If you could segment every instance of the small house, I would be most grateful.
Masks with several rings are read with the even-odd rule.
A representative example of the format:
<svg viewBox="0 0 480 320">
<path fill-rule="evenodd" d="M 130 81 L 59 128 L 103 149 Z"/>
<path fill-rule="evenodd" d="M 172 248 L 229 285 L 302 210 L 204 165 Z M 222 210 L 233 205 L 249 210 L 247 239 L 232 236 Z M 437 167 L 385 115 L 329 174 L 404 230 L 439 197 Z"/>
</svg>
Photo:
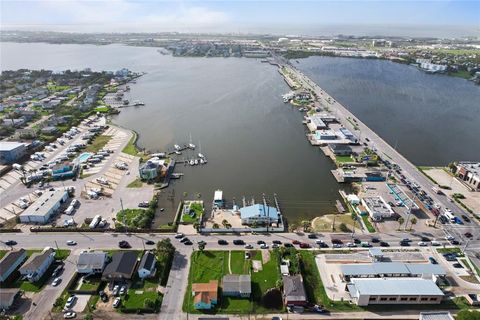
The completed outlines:
<svg viewBox="0 0 480 320">
<path fill-rule="evenodd" d="M 0 261 L 0 282 L 4 282 L 19 266 L 26 258 L 26 252 L 23 248 L 19 250 L 11 251 L 6 254 Z"/>
<path fill-rule="evenodd" d="M 33 253 L 23 266 L 19 270 L 20 274 L 25 277 L 31 282 L 37 282 L 45 273 L 53 262 L 54 261 L 55 253 L 54 249 L 50 248 L 47 248 L 41 252 L 37 253 Z"/>
<path fill-rule="evenodd" d="M 195 309 L 200 310 L 209 310 L 213 308 L 217 304 L 218 300 L 218 280 L 211 280 L 207 283 L 192 283 L 192 291 L 194 306 Z"/>
<path fill-rule="evenodd" d="M 140 262 L 138 269 L 138 273 L 139 277 L 143 279 L 146 278 L 151 277 L 155 274 L 156 270 L 156 258 L 154 254 L 150 251 L 147 251 L 143 256 Z"/>
<path fill-rule="evenodd" d="M 107 261 L 107 255 L 105 252 L 97 251 L 91 252 L 82 252 L 79 256 L 77 264 L 77 272 L 81 274 L 89 274 L 102 273 L 104 269 L 105 265 Z"/>
<path fill-rule="evenodd" d="M 303 282 L 303 279 L 301 275 L 295 275 L 293 276 L 283 276 L 283 299 L 285 305 L 304 306 L 307 304 L 307 300 L 306 293 Z"/>
<path fill-rule="evenodd" d="M 250 275 L 235 275 L 225 275 L 222 280 L 222 295 L 225 296 L 239 297 L 246 298 L 250 297 L 251 293 L 251 279 Z"/>
</svg>

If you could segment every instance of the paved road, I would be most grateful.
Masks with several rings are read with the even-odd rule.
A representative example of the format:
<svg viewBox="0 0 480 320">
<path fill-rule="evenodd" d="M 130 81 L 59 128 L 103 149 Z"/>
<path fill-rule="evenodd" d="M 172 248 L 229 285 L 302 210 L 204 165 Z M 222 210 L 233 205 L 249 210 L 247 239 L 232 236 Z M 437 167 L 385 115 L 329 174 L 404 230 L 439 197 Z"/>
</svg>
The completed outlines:
<svg viewBox="0 0 480 320">
<path fill-rule="evenodd" d="M 39 293 L 34 295 L 32 299 L 32 303 L 31 307 L 27 313 L 22 317 L 27 320 L 47 319 L 51 310 L 56 299 L 60 297 L 63 292 L 76 271 L 76 263 L 79 256 L 75 253 L 71 253 L 69 257 L 65 261 L 64 270 L 59 277 L 62 278 L 62 282 L 58 286 L 54 287 L 50 284 L 53 279 L 48 279 L 48 283 L 44 289 Z"/>
</svg>

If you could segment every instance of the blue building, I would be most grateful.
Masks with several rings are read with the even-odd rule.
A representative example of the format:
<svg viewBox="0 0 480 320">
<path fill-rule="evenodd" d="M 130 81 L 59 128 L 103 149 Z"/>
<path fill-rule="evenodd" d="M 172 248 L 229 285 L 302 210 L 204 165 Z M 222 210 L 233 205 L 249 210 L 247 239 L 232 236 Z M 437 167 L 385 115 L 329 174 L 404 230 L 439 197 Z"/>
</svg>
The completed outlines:
<svg viewBox="0 0 480 320">
<path fill-rule="evenodd" d="M 0 143 L 0 164 L 9 164 L 14 163 L 18 160 L 25 156 L 27 147 L 26 144 L 18 142 L 2 141 Z"/>
<path fill-rule="evenodd" d="M 262 204 L 255 204 L 250 206 L 244 207 L 240 209 L 240 213 L 242 224 L 250 225 L 254 223 L 263 224 L 277 223 L 280 217 L 278 210 L 274 207 L 266 206 Z"/>
<path fill-rule="evenodd" d="M 52 168 L 52 177 L 54 180 L 58 180 L 71 178 L 75 176 L 77 172 L 78 166 L 72 162 L 67 161 L 56 165 Z"/>
</svg>

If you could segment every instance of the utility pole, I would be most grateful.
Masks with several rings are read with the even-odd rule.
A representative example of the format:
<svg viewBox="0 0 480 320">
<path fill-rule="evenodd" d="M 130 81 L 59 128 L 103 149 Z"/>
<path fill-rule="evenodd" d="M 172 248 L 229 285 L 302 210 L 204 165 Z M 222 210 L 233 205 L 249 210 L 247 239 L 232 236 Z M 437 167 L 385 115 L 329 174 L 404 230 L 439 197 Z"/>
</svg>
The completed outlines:
<svg viewBox="0 0 480 320">
<path fill-rule="evenodd" d="M 125 234 L 128 234 L 127 226 L 126 221 L 126 216 L 124 211 L 123 202 L 121 198 L 120 199 L 121 211 L 123 215 L 123 222 L 125 230 Z"/>
</svg>

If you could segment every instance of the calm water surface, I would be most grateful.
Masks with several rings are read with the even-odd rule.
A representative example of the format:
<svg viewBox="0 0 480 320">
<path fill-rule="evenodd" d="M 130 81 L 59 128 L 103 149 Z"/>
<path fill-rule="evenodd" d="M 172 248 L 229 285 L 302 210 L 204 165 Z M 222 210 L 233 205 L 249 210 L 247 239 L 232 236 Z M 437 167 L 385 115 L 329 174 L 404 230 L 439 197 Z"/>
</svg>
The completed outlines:
<svg viewBox="0 0 480 320">
<path fill-rule="evenodd" d="M 176 58 L 159 54 L 156 49 L 120 46 L 64 45 L 1 43 L 1 70 L 24 68 L 61 70 L 91 68 L 95 70 L 115 70 L 125 67 L 136 72 L 149 72 L 131 86 L 130 99 L 145 101 L 146 107 L 126 108 L 112 120 L 116 123 L 140 133 L 139 145 L 153 151 L 164 151 L 176 143 L 187 143 L 191 134 L 194 143 L 202 146 L 202 151 L 208 158 L 208 165 L 194 167 L 179 165 L 175 171 L 185 173 L 184 178 L 175 182 L 162 196 L 162 206 L 167 209 L 156 222 L 163 223 L 172 217 L 180 198 L 194 198 L 199 194 L 207 203 L 211 202 L 214 190 L 223 189 L 227 200 L 256 197 L 260 201 L 262 192 L 271 197 L 276 192 L 285 214 L 293 220 L 331 212 L 338 197 L 338 186 L 329 172 L 334 166 L 318 149 L 310 146 L 306 141 L 301 114 L 282 103 L 280 95 L 289 91 L 275 68 L 252 59 L 192 58 Z M 412 67 L 384 61 L 320 57 L 312 57 L 295 64 L 382 136 L 413 162 L 418 165 L 445 164 L 455 159 L 480 160 L 480 88 L 462 79 L 428 75 Z"/>
</svg>

